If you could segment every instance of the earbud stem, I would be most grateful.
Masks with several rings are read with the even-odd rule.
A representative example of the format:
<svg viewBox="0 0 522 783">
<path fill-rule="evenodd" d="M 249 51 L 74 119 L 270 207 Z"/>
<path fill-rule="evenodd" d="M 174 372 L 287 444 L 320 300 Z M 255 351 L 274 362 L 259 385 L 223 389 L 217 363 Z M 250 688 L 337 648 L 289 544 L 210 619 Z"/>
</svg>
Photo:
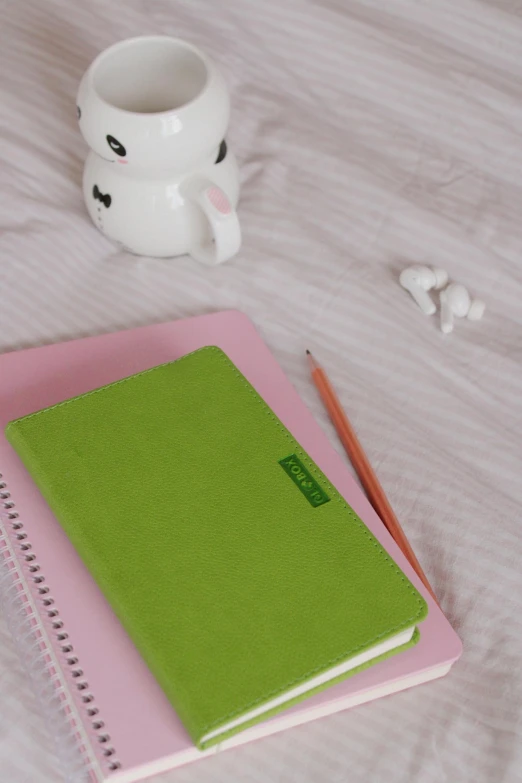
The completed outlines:
<svg viewBox="0 0 522 783">
<path fill-rule="evenodd" d="M 436 307 L 433 301 L 427 292 L 415 283 L 412 283 L 407 287 L 412 297 L 423 312 L 427 315 L 433 315 L 436 311 Z"/>
<path fill-rule="evenodd" d="M 453 313 L 451 309 L 448 304 L 447 299 L 445 292 L 441 292 L 440 297 L 440 303 L 441 309 L 440 313 L 441 319 L 441 329 L 443 333 L 448 334 L 452 332 L 454 324 L 454 320 Z"/>
</svg>

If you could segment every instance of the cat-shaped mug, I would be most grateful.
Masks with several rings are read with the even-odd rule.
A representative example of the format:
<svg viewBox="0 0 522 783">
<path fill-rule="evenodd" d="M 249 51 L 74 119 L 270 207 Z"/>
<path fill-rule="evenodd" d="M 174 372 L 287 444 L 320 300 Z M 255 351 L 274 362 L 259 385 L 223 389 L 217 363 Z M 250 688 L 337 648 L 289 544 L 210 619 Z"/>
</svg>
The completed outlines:
<svg viewBox="0 0 522 783">
<path fill-rule="evenodd" d="M 239 196 L 239 175 L 237 163 L 225 140 L 230 114 L 229 94 L 223 78 L 207 56 L 189 43 L 166 36 L 145 36 L 122 41 L 102 52 L 87 69 L 78 89 L 77 111 L 81 132 L 90 149 L 84 168 L 83 191 L 88 212 L 95 225 L 107 236 L 135 254 L 159 257 L 177 256 L 187 254 L 211 266 L 232 258 L 240 249 L 241 235 L 236 209 Z"/>
</svg>

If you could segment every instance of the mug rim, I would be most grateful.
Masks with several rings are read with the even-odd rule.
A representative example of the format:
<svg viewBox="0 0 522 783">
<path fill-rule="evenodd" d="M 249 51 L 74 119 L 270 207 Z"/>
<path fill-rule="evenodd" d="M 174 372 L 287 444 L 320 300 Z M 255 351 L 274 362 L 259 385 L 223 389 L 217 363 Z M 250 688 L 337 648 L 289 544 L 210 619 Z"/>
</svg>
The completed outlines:
<svg viewBox="0 0 522 783">
<path fill-rule="evenodd" d="M 127 38 L 116 42 L 99 53 L 92 62 L 88 70 L 89 86 L 98 100 L 110 110 L 138 118 L 148 119 L 182 112 L 200 99 L 209 85 L 212 73 L 212 64 L 203 51 L 193 44 L 181 38 L 165 35 L 145 35 Z M 201 88 L 193 98 L 179 106 L 159 111 L 147 112 L 140 112 L 119 107 L 105 99 L 100 93 L 95 84 L 95 74 L 105 58 L 119 49 L 125 48 L 135 43 L 158 41 L 175 43 L 196 55 L 205 67 L 205 81 Z"/>
</svg>

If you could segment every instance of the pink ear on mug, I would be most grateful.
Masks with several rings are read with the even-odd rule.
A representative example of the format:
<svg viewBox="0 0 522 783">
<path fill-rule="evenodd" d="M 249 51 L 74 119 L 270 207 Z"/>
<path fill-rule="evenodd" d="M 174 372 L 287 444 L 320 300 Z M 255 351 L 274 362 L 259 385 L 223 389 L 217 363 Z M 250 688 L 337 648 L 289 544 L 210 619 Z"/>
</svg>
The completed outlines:
<svg viewBox="0 0 522 783">
<path fill-rule="evenodd" d="M 224 215 L 228 215 L 233 210 L 225 194 L 219 188 L 215 187 L 210 187 L 207 191 L 207 196 L 212 204 L 218 211 Z"/>
</svg>

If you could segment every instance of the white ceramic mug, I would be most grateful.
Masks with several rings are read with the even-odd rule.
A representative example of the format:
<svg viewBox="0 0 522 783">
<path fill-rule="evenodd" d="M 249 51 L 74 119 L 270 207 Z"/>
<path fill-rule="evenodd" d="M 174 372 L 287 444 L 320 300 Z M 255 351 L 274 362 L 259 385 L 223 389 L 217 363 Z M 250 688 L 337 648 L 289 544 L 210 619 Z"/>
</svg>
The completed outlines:
<svg viewBox="0 0 522 783">
<path fill-rule="evenodd" d="M 84 198 L 93 223 L 105 234 L 135 254 L 164 257 L 188 254 L 207 264 L 217 264 L 234 256 L 239 250 L 241 237 L 236 208 L 239 195 L 238 163 L 225 142 L 230 112 L 229 95 L 222 76 L 206 55 L 187 42 L 164 36 L 147 36 L 122 41 L 102 52 L 85 73 L 78 90 L 77 107 L 80 129 L 91 150 L 85 164 L 83 183 Z"/>
</svg>

